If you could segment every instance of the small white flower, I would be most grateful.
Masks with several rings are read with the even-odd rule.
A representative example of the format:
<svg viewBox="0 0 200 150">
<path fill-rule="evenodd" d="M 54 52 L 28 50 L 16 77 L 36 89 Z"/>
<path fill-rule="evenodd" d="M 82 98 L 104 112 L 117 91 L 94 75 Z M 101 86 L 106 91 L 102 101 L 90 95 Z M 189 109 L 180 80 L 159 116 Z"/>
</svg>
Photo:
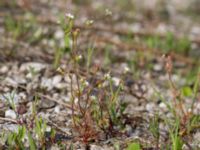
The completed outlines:
<svg viewBox="0 0 200 150">
<path fill-rule="evenodd" d="M 81 82 L 83 86 L 88 86 L 89 84 L 90 83 L 86 80 L 82 78 L 81 77 L 80 82 Z"/>
<path fill-rule="evenodd" d="M 72 13 L 67 13 L 64 15 L 68 18 L 73 20 L 74 19 L 74 15 L 70 14 Z"/>
<path fill-rule="evenodd" d="M 79 60 L 82 59 L 82 55 L 78 55 L 78 58 Z"/>
<path fill-rule="evenodd" d="M 112 12 L 108 9 L 106 9 L 105 12 L 106 16 L 112 16 Z"/>
<path fill-rule="evenodd" d="M 112 80 L 113 81 L 115 86 L 119 86 L 120 85 L 120 81 L 121 81 L 119 78 L 115 77 L 113 77 Z"/>
<path fill-rule="evenodd" d="M 51 131 L 51 127 L 49 126 L 46 127 L 46 132 L 50 132 Z"/>
<path fill-rule="evenodd" d="M 81 60 L 83 58 L 82 55 L 77 55 L 79 56 L 76 56 L 75 60 L 76 58 L 76 62 L 77 61 Z"/>
<path fill-rule="evenodd" d="M 79 100 L 77 97 L 74 99 L 74 103 L 77 104 Z"/>
<path fill-rule="evenodd" d="M 190 109 L 189 107 L 188 112 L 191 113 L 192 111 L 191 107 Z"/>
<path fill-rule="evenodd" d="M 126 73 L 130 71 L 130 68 L 126 66 L 124 68 L 124 73 Z"/>
<path fill-rule="evenodd" d="M 88 26 L 92 25 L 94 22 L 93 20 L 86 20 L 85 24 Z"/>
<path fill-rule="evenodd" d="M 57 20 L 56 22 L 57 24 L 61 24 L 61 20 Z"/>
<path fill-rule="evenodd" d="M 39 139 L 39 135 L 37 133 L 35 136 L 36 139 Z"/>
<path fill-rule="evenodd" d="M 110 73 L 108 73 L 104 75 L 105 80 L 106 79 L 110 79 L 111 78 Z"/>
<path fill-rule="evenodd" d="M 84 83 L 85 86 L 88 86 L 89 84 L 88 80 L 87 82 L 86 80 Z"/>
</svg>

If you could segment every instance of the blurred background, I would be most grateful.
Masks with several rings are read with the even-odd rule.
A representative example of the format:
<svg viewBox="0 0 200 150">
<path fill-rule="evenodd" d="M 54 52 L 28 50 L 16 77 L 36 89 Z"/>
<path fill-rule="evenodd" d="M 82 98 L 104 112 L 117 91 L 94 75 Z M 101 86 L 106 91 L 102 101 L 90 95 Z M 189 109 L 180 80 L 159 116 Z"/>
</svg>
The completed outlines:
<svg viewBox="0 0 200 150">
<path fill-rule="evenodd" d="M 120 37 L 115 34 L 110 34 L 110 31 L 114 32 L 118 34 L 126 34 L 126 40 L 127 38 L 127 34 L 134 32 L 134 37 L 128 42 L 137 43 L 143 43 L 149 47 L 164 49 L 164 52 L 169 52 L 169 49 L 175 49 L 193 57 L 199 57 L 200 29 L 200 16 L 199 18 L 200 10 L 200 0 L 167 0 L 169 1 L 161 0 L 125 0 L 127 1 L 119 0 L 63 0 L 8 0 L 0 0 L 0 35 L 1 33 L 0 42 L 1 42 L 0 47 L 1 60 L 12 58 L 5 55 L 11 56 L 16 49 L 27 49 L 23 52 L 16 55 L 22 55 L 26 52 L 31 58 L 36 51 L 31 51 L 32 48 L 42 52 L 45 51 L 51 54 L 59 47 L 64 47 L 64 43 L 62 27 L 61 23 L 65 18 L 65 13 L 72 13 L 75 17 L 75 25 L 81 29 L 86 21 L 91 20 L 94 22 L 94 27 L 104 31 L 103 33 L 94 32 L 91 34 L 105 34 L 102 36 L 111 37 L 120 40 L 124 39 L 124 35 Z M 176 45 L 173 38 L 180 38 L 184 40 L 179 48 L 173 46 L 167 49 L 166 45 L 169 44 L 171 39 L 172 45 Z M 148 39 L 145 38 L 145 42 L 136 36 L 157 35 L 158 33 L 159 37 Z M 157 43 L 163 43 L 157 41 L 163 36 L 168 38 L 168 43 L 164 46 Z M 35 58 L 36 59 L 40 56 L 38 51 Z M 83 38 L 82 42 L 90 38 Z M 27 57 L 23 57 L 20 59 L 24 59 Z M 105 31 L 109 31 L 106 34 Z"/>
</svg>

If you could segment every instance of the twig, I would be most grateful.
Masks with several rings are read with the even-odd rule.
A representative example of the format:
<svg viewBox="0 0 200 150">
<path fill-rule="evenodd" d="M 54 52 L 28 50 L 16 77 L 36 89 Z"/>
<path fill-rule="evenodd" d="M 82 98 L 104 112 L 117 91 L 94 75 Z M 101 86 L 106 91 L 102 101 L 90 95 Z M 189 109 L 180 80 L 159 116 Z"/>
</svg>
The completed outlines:
<svg viewBox="0 0 200 150">
<path fill-rule="evenodd" d="M 9 118 L 0 117 L 0 120 L 11 122 L 17 124 L 18 122 L 16 120 Z"/>
<path fill-rule="evenodd" d="M 37 93 L 38 95 L 39 96 L 47 99 L 51 101 L 55 102 L 60 105 L 64 106 L 69 109 L 72 109 L 70 105 L 63 102 L 57 100 L 48 96 L 41 93 Z"/>
<path fill-rule="evenodd" d="M 50 120 L 46 118 L 45 120 L 47 120 L 47 122 L 55 127 L 60 131 L 67 135 L 68 135 L 70 134 L 56 124 Z"/>
</svg>

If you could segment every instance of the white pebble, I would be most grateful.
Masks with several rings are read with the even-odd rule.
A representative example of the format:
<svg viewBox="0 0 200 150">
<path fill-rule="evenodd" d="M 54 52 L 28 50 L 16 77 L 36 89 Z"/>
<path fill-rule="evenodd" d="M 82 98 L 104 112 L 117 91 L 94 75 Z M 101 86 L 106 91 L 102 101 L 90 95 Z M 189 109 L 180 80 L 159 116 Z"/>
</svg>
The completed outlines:
<svg viewBox="0 0 200 150">
<path fill-rule="evenodd" d="M 166 104 L 162 102 L 162 103 L 159 104 L 159 107 L 163 109 L 166 109 Z"/>
<path fill-rule="evenodd" d="M 7 71 L 9 70 L 7 66 L 4 66 L 0 68 L 0 72 L 3 73 L 9 72 Z"/>
<path fill-rule="evenodd" d="M 61 30 L 57 30 L 55 33 L 54 37 L 57 39 L 60 39 L 64 38 L 64 32 Z"/>
<path fill-rule="evenodd" d="M 149 112 L 153 112 L 155 107 L 155 104 L 153 103 L 148 103 L 146 106 L 146 110 Z"/>
<path fill-rule="evenodd" d="M 38 72 L 45 68 L 46 68 L 47 65 L 41 63 L 35 62 L 27 62 L 29 63 L 25 63 L 20 66 L 20 70 L 21 72 L 25 71 L 29 71 L 31 67 L 32 68 L 34 69 L 34 71 Z"/>
<path fill-rule="evenodd" d="M 54 86 L 59 83 L 61 82 L 62 78 L 62 76 L 60 75 L 56 75 L 58 76 L 54 76 L 52 80 L 52 82 L 53 86 Z"/>
<path fill-rule="evenodd" d="M 161 71 L 163 67 L 161 67 L 163 66 L 159 64 L 155 64 L 153 67 L 154 70 L 157 71 Z"/>
<path fill-rule="evenodd" d="M 59 113 L 60 111 L 60 107 L 58 106 L 57 105 L 54 109 L 55 113 Z"/>
<path fill-rule="evenodd" d="M 9 109 L 10 110 L 6 110 L 5 115 L 5 117 L 15 119 L 17 118 L 17 116 L 15 112 L 13 110 Z"/>
</svg>

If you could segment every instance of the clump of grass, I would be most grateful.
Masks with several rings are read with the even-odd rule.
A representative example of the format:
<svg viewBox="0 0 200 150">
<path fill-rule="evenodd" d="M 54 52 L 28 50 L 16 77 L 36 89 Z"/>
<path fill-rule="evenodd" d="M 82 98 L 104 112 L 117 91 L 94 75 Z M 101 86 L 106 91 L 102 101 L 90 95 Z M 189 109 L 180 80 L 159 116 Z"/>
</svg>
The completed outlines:
<svg viewBox="0 0 200 150">
<path fill-rule="evenodd" d="M 25 119 L 16 118 L 18 119 L 14 122 L 17 124 L 17 131 L 6 131 L 4 132 L 8 134 L 1 134 L 1 141 L 4 141 L 4 148 L 7 149 L 16 149 L 23 150 L 29 148 L 27 149 L 35 150 L 39 148 L 44 149 L 46 149 L 47 145 L 50 145 L 54 143 L 55 134 L 56 134 L 54 129 L 51 129 L 50 135 L 51 143 L 47 143 L 47 139 L 46 132 L 47 126 L 46 121 L 42 119 L 43 118 L 37 116 L 36 108 L 37 106 L 37 97 L 35 102 L 33 102 L 32 109 L 32 113 L 30 117 Z"/>
<path fill-rule="evenodd" d="M 26 37 L 27 40 L 28 38 L 30 42 L 34 42 L 34 41 L 39 39 L 41 35 L 41 29 L 39 32 L 38 28 L 35 28 L 36 22 L 36 21 L 33 15 L 29 12 L 25 12 L 25 13 L 23 17 L 25 17 L 21 20 L 17 19 L 10 15 L 5 16 L 5 23 L 4 21 L 5 28 L 10 34 L 12 38 L 16 40 L 21 38 Z M 31 36 L 26 36 L 28 35 L 27 33 L 32 30 L 35 32 L 33 36 L 31 33 Z M 25 20 L 26 19 L 28 20 Z"/>
<path fill-rule="evenodd" d="M 160 137 L 159 122 L 159 118 L 158 114 L 155 114 L 155 115 L 150 121 L 149 129 L 156 141 L 156 149 L 159 149 L 159 141 Z"/>
<path fill-rule="evenodd" d="M 62 28 L 65 33 L 64 38 L 64 47 L 62 47 L 58 46 L 55 50 L 54 58 L 54 62 L 53 64 L 54 68 L 58 68 L 60 64 L 60 62 L 62 58 L 65 53 L 66 52 L 67 52 L 71 51 L 70 46 L 71 46 L 70 44 L 71 38 L 70 34 L 71 36 L 71 31 L 73 27 L 74 23 L 74 16 L 70 14 L 66 14 L 66 16 L 64 17 L 61 16 L 60 19 L 60 24 Z M 66 21 L 65 17 L 66 17 L 68 22 L 66 23 L 65 19 Z"/>
<path fill-rule="evenodd" d="M 109 73 L 102 77 L 99 76 L 98 73 L 100 69 L 99 67 L 91 65 L 91 61 L 93 49 L 88 49 L 86 59 L 87 60 L 86 65 L 87 68 L 85 74 L 81 69 L 82 64 L 80 63 L 84 55 L 79 52 L 77 46 L 77 41 L 79 34 L 80 30 L 71 28 L 70 33 L 66 31 L 66 34 L 70 35 L 72 40 L 72 46 L 69 54 L 70 56 L 69 65 L 74 69 L 66 71 L 61 68 L 59 70 L 65 77 L 65 75 L 69 76 L 70 80 L 71 105 L 72 112 L 71 116 L 73 124 L 74 133 L 76 134 L 78 139 L 82 141 L 87 147 L 89 142 L 92 140 L 98 140 L 101 133 L 106 134 L 107 137 L 111 137 L 116 135 L 120 133 L 119 128 L 123 127 L 122 115 L 124 110 L 123 106 L 119 101 L 119 95 L 123 88 L 123 82 L 119 81 L 118 85 L 115 87 L 112 78 Z"/>
<path fill-rule="evenodd" d="M 199 88 L 199 74 L 198 76 L 193 89 L 189 87 L 185 87 L 181 89 L 178 88 L 172 79 L 172 74 L 173 64 L 171 56 L 169 56 L 169 55 L 165 57 L 165 69 L 168 75 L 168 79 L 171 91 L 173 96 L 172 103 L 173 104 L 171 104 L 164 99 L 160 94 L 161 93 L 157 93 L 162 101 L 167 107 L 170 113 L 173 115 L 172 118 L 164 117 L 163 118 L 165 125 L 167 125 L 169 134 L 169 138 L 171 146 L 171 149 L 176 150 L 181 150 L 184 144 L 186 144 L 190 149 L 191 147 L 185 139 L 184 141 L 184 137 L 190 135 L 193 130 L 200 127 L 199 126 L 198 118 L 194 113 L 194 108 L 195 108 L 194 104 L 196 99 L 197 99 L 197 95 Z M 150 130 L 152 133 L 154 137 L 158 137 L 159 134 L 158 121 L 154 120 L 150 125 Z M 185 98 L 189 98 L 188 97 L 192 98 L 191 105 L 189 106 L 185 105 Z M 157 148 L 158 146 L 158 140 L 159 139 L 155 138 L 157 142 Z"/>
<path fill-rule="evenodd" d="M 184 37 L 180 39 L 176 39 L 174 35 L 170 32 L 168 32 L 165 38 L 161 38 L 157 36 L 151 36 L 146 39 L 146 43 L 148 47 L 153 48 L 164 50 L 162 51 L 166 53 L 172 52 L 175 52 L 180 53 L 186 55 L 188 55 L 191 48 L 191 43 L 188 38 Z"/>
</svg>

